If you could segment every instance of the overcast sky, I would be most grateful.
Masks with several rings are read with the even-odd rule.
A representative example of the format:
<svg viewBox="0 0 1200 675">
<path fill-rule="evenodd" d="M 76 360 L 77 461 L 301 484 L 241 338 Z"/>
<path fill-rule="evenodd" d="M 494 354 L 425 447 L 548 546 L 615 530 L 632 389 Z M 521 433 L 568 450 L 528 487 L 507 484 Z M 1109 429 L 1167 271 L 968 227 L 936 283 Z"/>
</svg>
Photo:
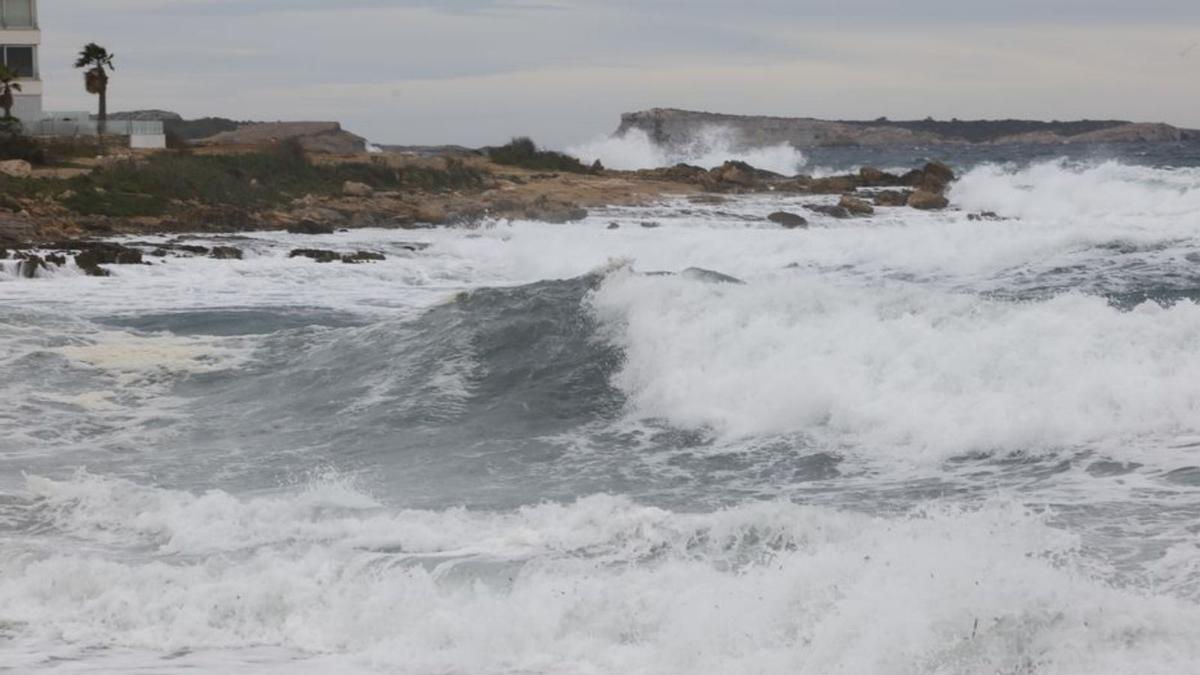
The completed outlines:
<svg viewBox="0 0 1200 675">
<path fill-rule="evenodd" d="M 95 106 L 70 63 L 81 44 L 96 40 L 116 53 L 118 69 L 111 84 L 110 109 L 165 108 L 192 117 L 215 115 L 244 119 L 334 119 L 379 143 L 487 145 L 521 133 L 558 147 L 614 131 L 621 112 L 654 107 L 677 107 L 735 113 L 842 118 L 1121 118 L 1200 128 L 1200 0 L 319 0 L 42 0 L 39 5 L 43 42 L 41 61 L 48 109 L 83 109 Z"/>
</svg>

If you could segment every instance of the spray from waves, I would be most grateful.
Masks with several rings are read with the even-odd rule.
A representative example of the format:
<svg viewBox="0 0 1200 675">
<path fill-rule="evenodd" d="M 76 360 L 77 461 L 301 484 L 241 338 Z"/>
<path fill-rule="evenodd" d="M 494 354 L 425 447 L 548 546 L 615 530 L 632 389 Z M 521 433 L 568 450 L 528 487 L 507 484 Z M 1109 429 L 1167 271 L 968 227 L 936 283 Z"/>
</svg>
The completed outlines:
<svg viewBox="0 0 1200 675">
<path fill-rule="evenodd" d="M 1200 168 L 1163 169 L 1131 165 L 1110 161 L 1098 164 L 1083 164 L 1062 159 L 1019 167 L 990 164 L 974 168 L 951 187 L 951 200 L 965 209 L 993 211 L 1008 216 L 1077 222 L 1081 219 L 1128 225 L 1131 218 L 1168 219 L 1200 216 Z"/>
<path fill-rule="evenodd" d="M 758 168 L 789 176 L 797 174 L 807 161 L 803 153 L 788 144 L 754 148 L 744 148 L 733 130 L 720 127 L 707 127 L 686 144 L 668 147 L 657 144 L 643 131 L 634 129 L 621 136 L 606 137 L 568 149 L 568 153 L 588 163 L 599 160 L 608 168 L 623 170 L 637 170 L 672 166 L 681 163 L 713 168 L 731 160 L 743 161 Z"/>
<path fill-rule="evenodd" d="M 689 428 L 710 428 L 734 438 L 781 433 L 803 433 L 840 440 L 873 455 L 903 461 L 940 461 L 965 454 L 996 451 L 1045 453 L 1087 442 L 1115 445 L 1115 452 L 1136 453 L 1119 440 L 1146 436 L 1200 433 L 1200 306 L 1187 300 L 1166 309 L 1152 301 L 1123 312 L 1101 297 L 1067 294 L 1042 302 L 1013 302 L 907 288 L 846 288 L 817 277 L 800 276 L 763 281 L 745 286 L 711 286 L 676 279 L 613 274 L 592 298 L 593 306 L 613 341 L 624 349 L 625 360 L 614 381 L 628 398 L 633 414 Z M 1170 461 L 1165 451 L 1154 460 L 1136 456 L 1129 461 Z"/>
<path fill-rule="evenodd" d="M 72 537 L 71 550 L 32 556 L 7 546 L 0 553 L 0 621 L 25 646 L 43 641 L 157 652 L 281 647 L 299 655 L 405 672 L 778 673 L 1187 673 L 1200 664 L 1200 609 L 1187 597 L 1153 596 L 1113 587 L 1082 558 L 1076 537 L 1048 526 L 1042 516 L 1003 500 L 974 508 L 928 507 L 904 516 L 877 518 L 779 502 L 749 504 L 707 514 L 674 513 L 613 497 L 589 497 L 570 504 L 545 504 L 497 514 L 466 511 L 391 511 L 336 479 L 319 481 L 298 492 L 243 500 L 218 491 L 199 496 L 81 474 L 64 482 L 31 477 L 21 498 L 24 527 Z M 133 561 L 112 547 L 156 550 L 155 560 Z"/>
</svg>

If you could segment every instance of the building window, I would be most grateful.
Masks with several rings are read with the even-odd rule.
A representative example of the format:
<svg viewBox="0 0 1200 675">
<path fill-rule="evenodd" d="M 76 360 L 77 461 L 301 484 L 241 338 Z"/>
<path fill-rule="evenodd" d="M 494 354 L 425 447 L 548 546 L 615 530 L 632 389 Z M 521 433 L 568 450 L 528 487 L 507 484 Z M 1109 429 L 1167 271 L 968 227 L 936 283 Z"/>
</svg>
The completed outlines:
<svg viewBox="0 0 1200 675">
<path fill-rule="evenodd" d="M 6 28 L 34 28 L 33 0 L 1 0 L 0 5 L 0 20 Z"/>
<path fill-rule="evenodd" d="M 0 57 L 3 63 L 13 70 L 22 78 L 36 78 L 34 52 L 34 48 L 30 46 L 0 46 Z"/>
<path fill-rule="evenodd" d="M 31 28 L 35 25 L 32 0 L 0 0 L 0 20 L 6 28 Z"/>
</svg>

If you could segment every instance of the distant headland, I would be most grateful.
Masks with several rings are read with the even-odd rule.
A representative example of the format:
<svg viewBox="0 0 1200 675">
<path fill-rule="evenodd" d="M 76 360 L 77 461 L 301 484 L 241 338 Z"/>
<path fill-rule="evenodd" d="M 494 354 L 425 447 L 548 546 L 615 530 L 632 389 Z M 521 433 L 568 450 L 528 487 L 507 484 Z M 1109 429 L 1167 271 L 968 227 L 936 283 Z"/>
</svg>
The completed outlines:
<svg viewBox="0 0 1200 675">
<path fill-rule="evenodd" d="M 1155 142 L 1200 140 L 1200 130 L 1182 129 L 1162 123 L 1137 123 L 1119 120 L 1045 121 L 1017 120 L 941 121 L 930 118 L 914 121 L 893 121 L 883 117 L 869 122 L 759 116 L 746 116 L 657 108 L 623 115 L 617 135 L 624 135 L 632 130 L 641 130 L 658 144 L 663 146 L 685 144 L 701 137 L 706 130 L 716 127 L 732 130 L 746 146 L 763 146 L 787 143 L 797 147 L 951 144 L 1057 144 Z"/>
</svg>

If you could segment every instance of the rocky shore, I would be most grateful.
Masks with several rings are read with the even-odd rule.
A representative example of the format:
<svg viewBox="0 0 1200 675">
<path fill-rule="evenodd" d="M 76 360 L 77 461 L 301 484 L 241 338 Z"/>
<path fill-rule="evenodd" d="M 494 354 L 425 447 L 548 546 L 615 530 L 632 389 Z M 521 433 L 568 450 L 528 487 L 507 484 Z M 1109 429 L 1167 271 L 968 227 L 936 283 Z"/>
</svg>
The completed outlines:
<svg viewBox="0 0 1200 675">
<path fill-rule="evenodd" d="M 955 176 L 947 166 L 934 162 L 899 176 L 867 167 L 854 174 L 822 178 L 777 175 L 737 161 L 710 170 L 688 165 L 632 172 L 607 171 L 598 167 L 585 172 L 547 172 L 495 164 L 483 158 L 305 155 L 295 177 L 276 186 L 264 185 L 268 174 L 254 174 L 254 168 L 269 160 L 252 155 L 211 157 L 187 155 L 177 157 L 127 156 L 100 162 L 86 175 L 63 179 L 19 166 L 0 167 L 0 260 L 19 276 L 32 277 L 51 267 L 73 264 L 86 274 L 104 276 L 112 265 L 145 264 L 154 257 L 187 256 L 238 259 L 243 255 L 237 248 L 201 246 L 187 236 L 277 229 L 303 235 L 319 235 L 354 228 L 478 227 L 515 218 L 561 224 L 584 220 L 596 206 L 648 205 L 670 197 L 686 197 L 698 203 L 720 203 L 729 194 L 769 193 L 814 196 L 806 212 L 844 219 L 869 217 L 881 208 L 942 209 L 949 205 L 944 193 Z M 373 252 L 299 248 L 292 255 L 324 263 L 366 264 L 380 258 Z M 228 175 L 210 176 L 214 168 L 231 172 L 237 182 L 206 195 L 160 181 L 180 181 L 193 171 L 199 180 L 231 180 Z M 772 214 L 768 221 L 792 230 L 809 226 L 806 214 L 782 212 Z M 114 235 L 140 236 L 174 234 L 171 243 L 112 243 Z M 303 195 L 290 191 L 305 185 Z"/>
<path fill-rule="evenodd" d="M 939 120 L 894 121 L 883 118 L 871 121 L 838 121 L 796 117 L 744 116 L 672 109 L 658 108 L 624 114 L 616 135 L 622 136 L 634 130 L 643 132 L 661 146 L 686 146 L 702 139 L 708 130 L 718 128 L 730 131 L 745 148 L 786 144 L 802 149 L 829 146 L 862 146 L 972 144 L 1004 145 L 1009 144 L 1103 144 L 1149 142 L 1174 142 L 1200 139 L 1200 130 L 1181 129 L 1165 124 L 1136 123 L 1118 120 L 1085 120 L 1070 122 L 1047 122 L 1028 120 Z"/>
</svg>

